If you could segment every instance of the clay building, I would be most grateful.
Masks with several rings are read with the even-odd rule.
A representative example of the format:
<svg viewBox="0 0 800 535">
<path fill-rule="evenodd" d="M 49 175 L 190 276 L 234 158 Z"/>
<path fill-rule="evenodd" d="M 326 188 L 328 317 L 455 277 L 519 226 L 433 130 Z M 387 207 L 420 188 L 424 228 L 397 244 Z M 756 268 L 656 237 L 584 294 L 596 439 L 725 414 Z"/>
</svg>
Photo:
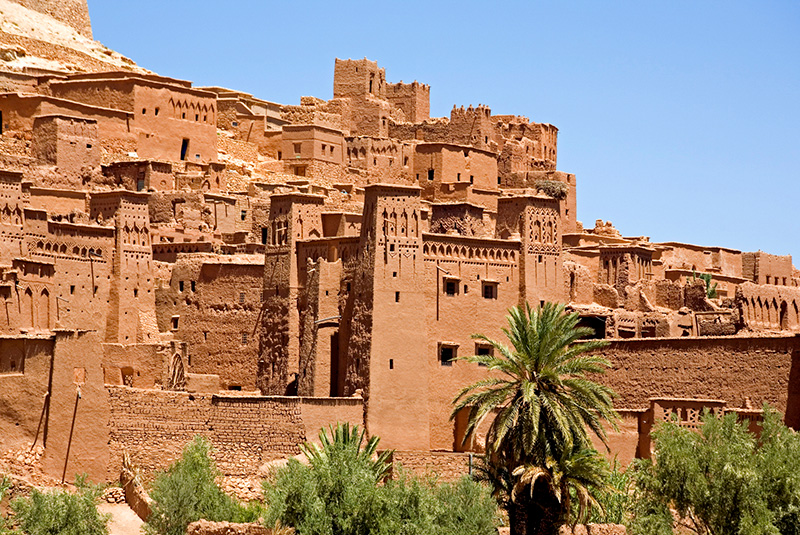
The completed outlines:
<svg viewBox="0 0 800 535">
<path fill-rule="evenodd" d="M 44 441 L 43 469 L 52 474 L 86 472 L 99 481 L 117 477 L 123 448 L 147 474 L 168 464 L 195 433 L 210 437 L 225 476 L 245 480 L 271 461 L 291 456 L 323 426 L 340 420 L 362 424 L 408 466 L 447 470 L 452 475 L 468 470 L 469 452 L 480 451 L 483 431 L 463 442 L 463 414 L 450 421 L 451 401 L 463 386 L 489 376 L 489 371 L 458 358 L 493 351 L 471 337 L 478 332 L 500 340 L 508 308 L 523 303 L 562 302 L 610 346 L 602 352 L 613 364 L 603 380 L 617 391 L 623 429 L 612 435 L 613 452 L 625 460 L 648 455 L 651 423 L 675 411 L 689 427 L 703 407 L 758 417 L 755 407 L 767 401 L 785 413 L 787 423 L 799 427 L 800 277 L 790 257 L 673 242 L 653 243 L 645 236 L 625 236 L 605 220 L 585 228 L 577 218 L 577 176 L 557 169 L 558 128 L 517 115 L 492 115 L 490 106 L 454 106 L 448 117 L 430 117 L 430 85 L 387 82 L 385 69 L 366 59 L 335 61 L 332 100 L 303 96 L 298 105 L 283 105 L 249 94 L 217 87 L 193 88 L 192 83 L 144 72 L 0 73 L 0 297 L 0 428 L 4 450 Z M 53 2 L 19 2 L 62 18 Z M 69 24 L 85 25 L 81 9 Z M 76 439 L 68 443 L 73 413 Z"/>
</svg>

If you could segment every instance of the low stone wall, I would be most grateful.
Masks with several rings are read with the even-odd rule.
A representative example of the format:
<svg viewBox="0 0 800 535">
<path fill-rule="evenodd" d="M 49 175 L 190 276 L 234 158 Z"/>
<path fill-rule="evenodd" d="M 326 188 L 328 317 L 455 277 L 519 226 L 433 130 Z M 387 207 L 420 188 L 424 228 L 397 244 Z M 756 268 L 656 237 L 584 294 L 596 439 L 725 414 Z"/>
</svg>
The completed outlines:
<svg viewBox="0 0 800 535">
<path fill-rule="evenodd" d="M 406 471 L 422 477 L 433 475 L 442 481 L 449 482 L 457 480 L 470 473 L 470 454 L 457 452 L 428 452 L 406 451 L 395 451 L 390 459 L 394 466 L 393 477 L 397 476 L 397 466 L 400 465 Z"/>
<path fill-rule="evenodd" d="M 126 450 L 130 455 L 132 463 L 140 468 L 146 479 L 152 478 L 155 471 L 164 469 L 179 457 L 184 447 L 196 434 L 208 438 L 213 447 L 213 455 L 220 470 L 227 476 L 253 476 L 265 462 L 289 457 L 300 453 L 299 447 L 308 437 L 316 435 L 320 427 L 333 424 L 337 421 L 348 421 L 352 424 L 361 424 L 363 419 L 363 401 L 359 398 L 326 398 L 322 400 L 310 400 L 298 397 L 275 397 L 219 394 L 198 394 L 107 386 L 111 410 L 109 445 L 112 457 L 112 466 L 122 466 L 122 454 Z"/>
<path fill-rule="evenodd" d="M 203 520 L 191 523 L 187 527 L 186 535 L 271 535 L 271 530 L 257 524 L 240 524 L 224 522 L 214 522 Z"/>
</svg>

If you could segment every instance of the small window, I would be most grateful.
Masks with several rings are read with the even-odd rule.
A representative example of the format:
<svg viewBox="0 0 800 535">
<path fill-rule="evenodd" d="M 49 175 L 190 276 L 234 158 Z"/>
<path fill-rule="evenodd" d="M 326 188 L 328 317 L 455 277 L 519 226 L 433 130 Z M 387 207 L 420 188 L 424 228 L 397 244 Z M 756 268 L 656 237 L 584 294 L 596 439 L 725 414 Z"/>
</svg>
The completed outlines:
<svg viewBox="0 0 800 535">
<path fill-rule="evenodd" d="M 242 391 L 242 386 L 240 385 L 229 385 L 228 388 L 229 391 Z"/>
<path fill-rule="evenodd" d="M 87 144 L 86 147 L 88 149 L 92 149 L 93 145 L 91 144 Z"/>
<path fill-rule="evenodd" d="M 196 114 L 195 117 L 195 121 L 199 121 L 199 114 Z"/>
<path fill-rule="evenodd" d="M 179 321 L 179 316 L 172 316 L 171 320 L 172 326 L 172 330 L 176 330 L 178 329 Z"/>
<path fill-rule="evenodd" d="M 399 302 L 400 300 L 400 293 L 401 292 L 397 291 L 395 293 L 395 302 Z"/>
<path fill-rule="evenodd" d="M 394 368 L 394 364 L 393 359 L 389 359 L 389 368 L 390 370 Z"/>
<path fill-rule="evenodd" d="M 237 127 L 239 125 L 238 121 L 232 121 L 232 123 L 231 123 L 233 127 Z"/>
<path fill-rule="evenodd" d="M 501 183 L 501 177 L 498 176 L 497 179 L 497 184 L 500 185 Z"/>
<path fill-rule="evenodd" d="M 458 293 L 458 282 L 455 280 L 445 280 L 445 294 L 453 296 Z"/>
<path fill-rule="evenodd" d="M 429 169 L 427 174 L 429 182 L 434 180 L 434 169 Z"/>
<path fill-rule="evenodd" d="M 239 302 L 240 304 L 244 304 L 245 302 L 245 292 L 240 292 L 239 295 Z"/>
<path fill-rule="evenodd" d="M 295 154 L 299 154 L 301 151 L 301 143 L 294 143 L 293 145 L 293 149 Z"/>
<path fill-rule="evenodd" d="M 70 285 L 70 294 L 74 294 L 75 290 L 75 285 Z"/>
<path fill-rule="evenodd" d="M 349 281 L 346 285 L 346 291 L 349 292 L 351 291 L 351 284 Z"/>
<path fill-rule="evenodd" d="M 241 335 L 241 341 L 242 345 L 246 345 L 248 342 L 248 333 L 246 332 L 242 332 Z"/>
<path fill-rule="evenodd" d="M 408 157 L 404 157 L 404 166 L 408 167 Z"/>
<path fill-rule="evenodd" d="M 476 344 L 475 354 L 479 356 L 493 356 L 493 347 L 489 345 L 483 344 Z M 480 363 L 479 366 L 482 367 L 486 367 L 485 364 Z"/>
<path fill-rule="evenodd" d="M 182 113 L 182 119 L 186 119 L 186 113 L 184 113 L 186 112 Z"/>
<path fill-rule="evenodd" d="M 453 362 L 456 358 L 457 354 L 457 346 L 453 345 L 449 345 L 441 344 L 439 350 L 439 358 L 441 366 L 452 366 Z"/>
<path fill-rule="evenodd" d="M 196 281 L 191 281 L 190 283 L 191 291 L 194 292 L 196 291 Z"/>
<path fill-rule="evenodd" d="M 268 227 L 262 227 L 261 232 L 261 238 L 262 244 L 267 244 L 268 238 Z"/>
<path fill-rule="evenodd" d="M 484 282 L 482 286 L 482 294 L 485 299 L 496 299 L 498 294 L 497 289 L 498 284 L 489 282 Z"/>
<path fill-rule="evenodd" d="M 242 210 L 240 216 L 241 220 L 244 221 L 246 220 L 247 211 L 246 210 Z"/>
<path fill-rule="evenodd" d="M 473 184 L 474 184 L 474 175 L 470 175 L 470 183 Z"/>
<path fill-rule="evenodd" d="M 145 115 L 146 113 L 146 108 L 143 108 L 142 110 L 142 114 Z"/>
<path fill-rule="evenodd" d="M 457 181 L 460 182 L 461 178 L 461 173 L 457 173 Z"/>
<path fill-rule="evenodd" d="M 179 281 L 179 292 L 183 292 L 184 290 L 184 281 L 180 280 L 182 281 Z"/>
<path fill-rule="evenodd" d="M 154 112 L 155 116 L 158 116 L 160 111 L 160 108 L 156 107 Z"/>
<path fill-rule="evenodd" d="M 391 243 L 393 244 L 390 244 L 389 249 L 390 252 L 394 252 L 395 250 L 395 244 Z"/>
<path fill-rule="evenodd" d="M 282 153 L 283 152 L 279 151 L 277 153 L 277 158 L 278 160 L 282 160 Z"/>
<path fill-rule="evenodd" d="M 137 298 L 138 296 L 138 288 L 134 288 L 133 293 L 134 297 Z"/>
</svg>

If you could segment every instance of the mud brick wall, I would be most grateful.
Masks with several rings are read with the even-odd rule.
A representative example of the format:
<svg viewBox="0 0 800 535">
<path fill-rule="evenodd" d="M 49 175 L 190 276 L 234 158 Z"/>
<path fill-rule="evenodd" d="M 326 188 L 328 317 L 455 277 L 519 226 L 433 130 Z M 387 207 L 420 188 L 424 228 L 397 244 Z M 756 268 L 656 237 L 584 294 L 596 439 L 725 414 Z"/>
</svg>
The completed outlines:
<svg viewBox="0 0 800 535">
<path fill-rule="evenodd" d="M 399 451 L 395 451 L 390 459 L 394 466 L 394 477 L 397 477 L 399 464 L 406 472 L 422 477 L 433 475 L 437 476 L 440 481 L 450 482 L 455 481 L 470 473 L 470 453 L 436 452 Z M 473 456 L 473 466 L 475 461 Z"/>
<path fill-rule="evenodd" d="M 800 338 L 790 335 L 766 337 L 714 337 L 658 339 L 636 339 L 613 342 L 601 352 L 613 365 L 599 381 L 613 388 L 618 395 L 615 404 L 618 408 L 640 408 L 649 406 L 649 398 L 656 397 L 724 399 L 729 407 L 743 407 L 745 398 L 749 398 L 755 408 L 766 402 L 781 411 L 791 412 L 790 374 L 792 370 L 793 356 L 800 359 Z"/>
<path fill-rule="evenodd" d="M 244 475 L 256 473 L 265 462 L 298 454 L 300 445 L 307 436 L 302 423 L 301 398 L 275 398 L 205 395 L 115 387 L 108 387 L 111 408 L 110 447 L 113 456 L 121 458 L 123 449 L 128 451 L 135 465 L 148 475 L 167 466 L 179 457 L 185 445 L 196 435 L 205 436 L 211 441 L 218 467 L 226 475 Z M 119 466 L 121 461 L 115 458 L 110 466 Z"/>
</svg>

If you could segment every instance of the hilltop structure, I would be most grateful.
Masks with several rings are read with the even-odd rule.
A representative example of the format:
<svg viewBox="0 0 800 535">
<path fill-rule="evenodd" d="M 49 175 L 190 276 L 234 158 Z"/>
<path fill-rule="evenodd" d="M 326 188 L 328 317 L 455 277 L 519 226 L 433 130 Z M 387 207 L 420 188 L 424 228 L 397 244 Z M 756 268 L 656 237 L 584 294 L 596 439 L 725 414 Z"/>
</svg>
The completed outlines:
<svg viewBox="0 0 800 535">
<path fill-rule="evenodd" d="M 500 339 L 507 309 L 523 302 L 564 301 L 599 338 L 608 338 L 612 370 L 602 379 L 615 388 L 624 423 L 611 442 L 623 459 L 649 455 L 649 426 L 673 413 L 692 426 L 705 406 L 758 418 L 752 408 L 768 402 L 785 412 L 788 424 L 800 427 L 799 387 L 800 277 L 789 256 L 626 237 L 604 220 L 587 229 L 577 220 L 576 176 L 557 170 L 557 127 L 520 116 L 494 115 L 487 105 L 453 107 L 449 118 L 430 118 L 429 85 L 389 81 L 373 60 L 336 60 L 331 101 L 302 96 L 299 105 L 282 105 L 231 89 L 204 87 L 134 69 L 81 73 L 0 71 L 0 296 L 0 446 L 11 449 L 42 442 L 46 472 L 87 472 L 98 480 L 116 478 L 124 450 L 145 470 L 166 466 L 195 433 L 211 438 L 221 469 L 232 478 L 254 476 L 266 462 L 299 453 L 298 444 L 314 437 L 321 426 L 339 420 L 362 423 L 408 467 L 458 472 L 481 445 L 481 436 L 463 438 L 464 419 L 449 420 L 452 399 L 461 387 L 487 376 L 488 370 L 456 359 L 493 350 L 470 339 L 476 331 Z"/>
</svg>

